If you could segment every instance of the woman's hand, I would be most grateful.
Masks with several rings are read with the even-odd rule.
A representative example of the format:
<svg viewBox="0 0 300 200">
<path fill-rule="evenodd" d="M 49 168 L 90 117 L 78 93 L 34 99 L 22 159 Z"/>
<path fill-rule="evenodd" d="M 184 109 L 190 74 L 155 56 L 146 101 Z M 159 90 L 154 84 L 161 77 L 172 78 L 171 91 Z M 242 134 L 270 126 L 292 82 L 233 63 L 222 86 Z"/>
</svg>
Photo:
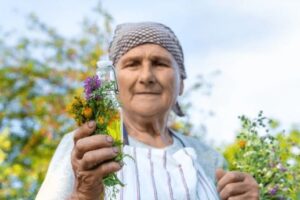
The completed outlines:
<svg viewBox="0 0 300 200">
<path fill-rule="evenodd" d="M 110 173 L 115 172 L 121 169 L 121 165 L 118 163 L 111 160 L 118 154 L 118 147 L 112 147 L 113 143 L 113 138 L 109 136 L 105 135 L 91 135 L 96 127 L 95 122 L 91 121 L 86 123 L 80 127 L 75 131 L 74 138 L 74 147 L 72 151 L 71 158 L 72 167 L 74 172 L 75 178 L 75 182 L 73 191 L 70 199 L 85 199 L 83 200 L 98 199 L 104 194 L 104 189 L 102 181 L 103 177 L 104 177 Z"/>
<path fill-rule="evenodd" d="M 216 176 L 218 184 L 217 188 L 221 199 L 224 200 L 258 200 L 259 198 L 259 187 L 255 179 L 250 175 L 246 173 L 238 172 L 227 172 L 221 169 L 217 169 L 216 174 Z"/>
</svg>

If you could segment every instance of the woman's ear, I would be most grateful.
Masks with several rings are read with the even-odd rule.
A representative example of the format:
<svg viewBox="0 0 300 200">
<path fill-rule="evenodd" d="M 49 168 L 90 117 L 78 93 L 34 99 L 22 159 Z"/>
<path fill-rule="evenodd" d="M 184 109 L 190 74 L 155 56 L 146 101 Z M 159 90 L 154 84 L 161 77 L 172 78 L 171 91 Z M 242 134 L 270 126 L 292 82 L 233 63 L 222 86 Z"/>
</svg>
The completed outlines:
<svg viewBox="0 0 300 200">
<path fill-rule="evenodd" d="M 180 79 L 180 86 L 179 91 L 179 95 L 180 97 L 183 93 L 184 89 L 184 83 L 182 79 Z"/>
</svg>

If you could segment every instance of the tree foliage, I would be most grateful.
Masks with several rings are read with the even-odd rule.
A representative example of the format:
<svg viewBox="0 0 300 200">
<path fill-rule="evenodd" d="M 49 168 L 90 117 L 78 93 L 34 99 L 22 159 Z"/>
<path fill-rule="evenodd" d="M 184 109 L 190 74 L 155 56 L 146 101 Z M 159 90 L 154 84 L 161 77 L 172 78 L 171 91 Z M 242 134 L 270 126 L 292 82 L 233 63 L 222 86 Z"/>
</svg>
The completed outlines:
<svg viewBox="0 0 300 200">
<path fill-rule="evenodd" d="M 32 33 L 28 36 L 18 36 L 1 32 L 0 40 L 0 112 L 0 199 L 33 199 L 43 179 L 53 152 L 63 135 L 76 127 L 73 121 L 67 114 L 66 106 L 82 86 L 82 81 L 87 77 L 95 73 L 97 60 L 103 55 L 108 44 L 108 39 L 110 32 L 111 17 L 99 5 L 95 10 L 96 19 L 85 19 L 82 24 L 80 33 L 73 36 L 64 36 L 54 29 L 41 21 L 32 13 L 28 18 L 29 25 L 26 30 Z M 8 39 L 13 42 L 8 43 Z"/>
</svg>

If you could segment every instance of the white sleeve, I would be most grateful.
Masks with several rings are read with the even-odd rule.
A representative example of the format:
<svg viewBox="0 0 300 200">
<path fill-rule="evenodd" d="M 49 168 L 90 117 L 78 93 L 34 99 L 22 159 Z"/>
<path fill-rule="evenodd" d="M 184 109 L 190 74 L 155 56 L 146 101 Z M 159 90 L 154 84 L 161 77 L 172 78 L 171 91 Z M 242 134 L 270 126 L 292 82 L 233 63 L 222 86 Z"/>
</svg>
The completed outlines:
<svg viewBox="0 0 300 200">
<path fill-rule="evenodd" d="M 49 166 L 46 176 L 38 193 L 35 200 L 60 200 L 67 199 L 71 194 L 73 187 L 74 181 L 74 177 L 72 168 L 71 163 L 71 152 L 74 145 L 73 139 L 74 131 L 65 135 L 58 146 L 52 159 Z"/>
</svg>

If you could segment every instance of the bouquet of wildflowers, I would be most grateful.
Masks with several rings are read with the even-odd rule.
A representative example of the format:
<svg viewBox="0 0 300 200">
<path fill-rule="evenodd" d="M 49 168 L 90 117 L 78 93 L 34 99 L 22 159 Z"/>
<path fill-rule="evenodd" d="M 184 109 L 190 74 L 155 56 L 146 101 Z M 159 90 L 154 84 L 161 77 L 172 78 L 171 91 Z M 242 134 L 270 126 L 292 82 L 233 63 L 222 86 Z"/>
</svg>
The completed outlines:
<svg viewBox="0 0 300 200">
<path fill-rule="evenodd" d="M 79 126 L 86 122 L 93 120 L 96 122 L 96 128 L 94 134 L 103 134 L 112 136 L 114 138 L 114 142 L 113 146 L 120 147 L 120 153 L 116 156 L 115 161 L 119 162 L 123 159 L 123 155 L 121 150 L 122 144 L 122 127 L 121 116 L 120 112 L 118 108 L 119 106 L 118 102 L 111 93 L 114 89 L 115 81 L 104 81 L 100 79 L 98 75 L 92 77 L 88 77 L 84 82 L 84 89 L 85 97 L 75 96 L 73 101 L 70 105 L 68 110 L 73 116 L 75 120 Z M 103 179 L 104 186 L 109 187 L 113 187 L 114 194 L 116 190 L 114 186 L 119 185 L 123 186 L 123 183 L 120 181 L 115 173 L 111 173 Z"/>
<path fill-rule="evenodd" d="M 251 120 L 244 116 L 239 117 L 242 123 L 242 128 L 236 138 L 236 142 L 225 149 L 224 155 L 229 163 L 229 169 L 241 171 L 249 173 L 255 178 L 259 185 L 260 189 L 260 199 L 291 199 L 290 197 L 294 191 L 295 183 L 293 180 L 293 175 L 289 165 L 282 157 L 287 149 L 282 149 L 277 138 L 269 134 L 269 130 L 268 127 L 272 125 L 272 120 L 268 120 L 267 118 L 262 116 L 262 112 L 260 112 L 257 119 Z M 260 136 L 258 132 L 265 132 L 264 136 Z"/>
</svg>

